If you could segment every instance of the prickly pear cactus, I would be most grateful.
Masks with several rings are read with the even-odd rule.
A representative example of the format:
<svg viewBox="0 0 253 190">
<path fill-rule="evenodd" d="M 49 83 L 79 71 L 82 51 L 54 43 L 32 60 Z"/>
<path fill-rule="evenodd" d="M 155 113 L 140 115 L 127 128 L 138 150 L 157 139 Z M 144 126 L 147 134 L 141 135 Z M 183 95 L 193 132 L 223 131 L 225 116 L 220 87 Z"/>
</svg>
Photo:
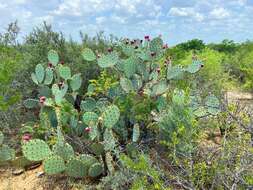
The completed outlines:
<svg viewBox="0 0 253 190">
<path fill-rule="evenodd" d="M 109 105 L 105 111 L 102 116 L 103 118 L 103 123 L 105 127 L 110 128 L 111 128 L 118 122 L 120 114 L 119 108 L 115 105 L 111 105 L 110 107 Z"/>
<path fill-rule="evenodd" d="M 24 155 L 28 160 L 33 161 L 41 161 L 45 159 L 51 155 L 52 153 L 49 147 L 45 141 L 38 139 L 33 139 L 35 140 L 30 140 L 30 141 L 22 145 L 22 150 Z"/>
<path fill-rule="evenodd" d="M 62 173 L 65 169 L 66 168 L 65 165 L 64 160 L 59 156 L 53 155 L 55 156 L 51 156 L 47 158 L 43 161 L 43 165 L 45 173 L 49 175 L 53 175 Z"/>
<path fill-rule="evenodd" d="M 73 146 L 71 146 L 67 143 L 56 143 L 53 147 L 52 151 L 55 152 L 53 153 L 59 156 L 64 160 L 66 161 L 70 159 L 70 158 L 74 156 L 74 151 L 72 147 Z"/>
<path fill-rule="evenodd" d="M 4 140 L 4 136 L 2 132 L 0 130 L 0 147 L 2 145 Z"/>
<path fill-rule="evenodd" d="M 71 158 L 67 163 L 66 166 L 66 172 L 68 176 L 76 178 L 81 178 L 87 176 L 88 172 L 88 165 L 86 164 L 80 159 L 76 157 Z"/>
<path fill-rule="evenodd" d="M 59 60 L 59 56 L 57 52 L 53 50 L 50 50 L 48 54 L 48 58 L 49 62 L 53 64 L 55 66 L 58 64 Z"/>
<path fill-rule="evenodd" d="M 12 160 L 15 158 L 15 150 L 6 145 L 1 145 L 0 148 L 0 162 L 2 162 Z"/>
<path fill-rule="evenodd" d="M 84 59 L 84 60 L 89 61 L 94 61 L 96 58 L 96 56 L 93 52 L 93 51 L 88 48 L 86 48 L 82 51 L 82 55 Z"/>
<path fill-rule="evenodd" d="M 88 175 L 91 177 L 97 177 L 102 174 L 103 170 L 103 166 L 99 163 L 95 163 L 92 165 L 91 166 L 88 171 Z"/>
</svg>

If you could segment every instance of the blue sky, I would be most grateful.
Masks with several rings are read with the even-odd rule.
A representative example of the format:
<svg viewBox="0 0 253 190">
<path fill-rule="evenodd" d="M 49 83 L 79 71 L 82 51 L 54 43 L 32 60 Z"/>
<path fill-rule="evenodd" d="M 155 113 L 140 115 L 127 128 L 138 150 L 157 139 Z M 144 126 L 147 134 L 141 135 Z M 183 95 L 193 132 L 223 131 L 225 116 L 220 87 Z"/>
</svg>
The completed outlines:
<svg viewBox="0 0 253 190">
<path fill-rule="evenodd" d="M 79 30 L 94 36 L 98 31 L 104 30 L 106 34 L 113 34 L 120 37 L 142 37 L 145 35 L 156 36 L 161 34 L 164 40 L 173 45 L 180 42 L 195 38 L 203 39 L 206 42 L 217 42 L 226 38 L 238 41 L 243 41 L 247 39 L 253 39 L 253 0 L 7 0 L 0 0 L 0 31 L 1 33 L 8 23 L 17 19 L 21 28 L 21 35 L 25 35 L 31 31 L 32 27 L 40 25 L 44 21 L 51 23 L 56 31 L 61 30 L 67 36 L 71 35 L 74 39 L 79 40 Z"/>
</svg>

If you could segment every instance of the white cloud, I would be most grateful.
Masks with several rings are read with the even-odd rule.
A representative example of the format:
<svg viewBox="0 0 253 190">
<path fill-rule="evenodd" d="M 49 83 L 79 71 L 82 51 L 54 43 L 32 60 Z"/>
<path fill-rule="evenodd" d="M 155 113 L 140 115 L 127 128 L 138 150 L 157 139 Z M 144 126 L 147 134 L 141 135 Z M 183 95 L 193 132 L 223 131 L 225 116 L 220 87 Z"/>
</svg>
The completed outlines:
<svg viewBox="0 0 253 190">
<path fill-rule="evenodd" d="M 170 16 L 185 17 L 193 18 L 197 21 L 202 22 L 204 19 L 204 15 L 196 11 L 194 8 L 190 7 L 172 7 L 169 11 L 168 15 Z"/>
<path fill-rule="evenodd" d="M 222 7 L 218 7 L 214 9 L 210 12 L 210 17 L 216 19 L 224 19 L 229 17 L 230 16 L 230 12 Z"/>
<path fill-rule="evenodd" d="M 106 21 L 106 17 L 102 17 L 104 16 L 100 17 L 97 17 L 96 20 L 96 24 L 100 25 L 104 23 Z"/>
</svg>

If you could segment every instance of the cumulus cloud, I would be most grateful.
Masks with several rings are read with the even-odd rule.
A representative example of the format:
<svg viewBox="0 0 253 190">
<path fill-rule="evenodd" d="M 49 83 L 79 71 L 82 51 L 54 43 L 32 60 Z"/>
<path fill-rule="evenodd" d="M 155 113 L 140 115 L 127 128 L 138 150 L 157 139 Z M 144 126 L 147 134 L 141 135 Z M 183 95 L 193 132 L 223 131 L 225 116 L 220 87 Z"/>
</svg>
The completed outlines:
<svg viewBox="0 0 253 190">
<path fill-rule="evenodd" d="M 168 15 L 170 16 L 174 16 L 183 17 L 193 18 L 197 21 L 202 22 L 204 19 L 204 15 L 198 12 L 193 8 L 191 7 L 187 8 L 183 7 L 172 7 L 169 11 Z"/>
<path fill-rule="evenodd" d="M 221 19 L 228 18 L 230 16 L 230 12 L 222 7 L 217 7 L 219 8 L 214 8 L 210 13 L 211 18 L 217 19 Z"/>
<path fill-rule="evenodd" d="M 246 38 L 253 38 L 252 14 L 253 10 L 253 2 L 249 0 L 190 0 L 186 1 L 182 0 L 70 0 L 52 0 L 48 1 L 30 0 L 0 0 L 0 32 L 4 30 L 9 23 L 17 19 L 23 33 L 26 34 L 31 31 L 33 27 L 45 21 L 53 24 L 54 29 L 63 31 L 67 36 L 72 35 L 74 39 L 78 39 L 78 29 L 86 33 L 93 34 L 102 30 L 107 34 L 111 33 L 118 36 L 141 37 L 147 34 L 153 36 L 163 34 L 164 38 L 170 43 L 174 43 L 192 38 L 202 38 L 207 41 L 216 40 L 221 40 L 224 38 L 229 38 L 237 40 L 241 40 Z"/>
</svg>

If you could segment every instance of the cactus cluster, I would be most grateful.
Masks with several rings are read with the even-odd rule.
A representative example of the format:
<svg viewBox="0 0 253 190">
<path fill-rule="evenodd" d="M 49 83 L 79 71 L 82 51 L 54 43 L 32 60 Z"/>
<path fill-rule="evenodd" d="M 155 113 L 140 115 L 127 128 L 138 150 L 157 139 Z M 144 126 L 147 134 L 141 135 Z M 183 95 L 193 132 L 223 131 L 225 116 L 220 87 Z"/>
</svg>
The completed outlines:
<svg viewBox="0 0 253 190">
<path fill-rule="evenodd" d="M 62 144 L 59 142 L 54 145 L 51 150 L 45 141 L 38 139 L 34 139 L 23 144 L 22 149 L 24 155 L 28 160 L 33 161 L 43 161 L 43 165 L 45 173 L 49 175 L 53 175 L 60 174 L 65 172 L 69 176 L 77 178 L 87 177 L 85 176 L 95 177 L 99 176 L 104 170 L 103 165 L 94 157 L 90 155 L 83 155 L 79 156 L 75 155 L 74 151 L 71 145 L 64 143 Z M 88 171 L 92 171 L 90 176 Z"/>
<path fill-rule="evenodd" d="M 198 60 L 194 60 L 191 64 L 184 68 L 179 65 L 173 65 L 166 60 L 165 69 L 162 73 L 160 60 L 163 59 L 166 48 L 161 38 L 158 37 L 151 40 L 149 38 L 144 41 L 136 40 L 130 43 L 124 40 L 117 46 L 119 51 L 109 48 L 107 54 L 97 55 L 90 49 L 86 48 L 82 51 L 83 58 L 87 61 L 96 61 L 99 66 L 104 69 L 110 68 L 118 74 L 118 83 L 109 89 L 106 98 L 101 98 L 97 99 L 86 94 L 85 98 L 80 100 L 80 109 L 75 108 L 78 92 L 82 84 L 81 74 L 72 74 L 69 67 L 59 62 L 59 56 L 56 51 L 51 50 L 48 54 L 48 59 L 49 63 L 47 69 L 41 64 L 36 66 L 35 71 L 32 75 L 32 80 L 39 86 L 40 92 L 38 99 L 28 99 L 23 104 L 30 109 L 36 106 L 41 106 L 41 116 L 49 121 L 57 138 L 57 142 L 50 148 L 45 141 L 37 139 L 30 140 L 22 145 L 23 155 L 30 161 L 43 161 L 44 171 L 49 175 L 54 175 L 63 173 L 71 177 L 80 178 L 88 176 L 93 177 L 100 176 L 107 169 L 110 174 L 114 173 L 115 169 L 115 158 L 119 158 L 120 151 L 118 136 L 119 131 L 118 129 L 125 125 L 124 118 L 120 116 L 121 107 L 117 103 L 114 98 L 122 95 L 124 96 L 132 94 L 136 95 L 140 98 L 147 98 L 157 101 L 157 109 L 160 110 L 166 109 L 166 100 L 163 95 L 170 89 L 171 80 L 176 80 L 181 78 L 186 73 L 192 74 L 198 72 L 204 64 Z M 65 139 L 64 129 L 68 127 L 74 131 L 83 130 L 79 133 L 84 137 L 87 142 L 87 152 L 84 154 L 77 154 L 72 147 Z M 141 134 L 140 124 L 132 120 L 130 130 L 132 137 L 127 146 L 128 152 L 132 155 L 136 153 L 136 146 L 140 138 Z M 217 113 L 218 105 L 215 97 L 210 97 L 205 104 L 208 111 L 213 114 Z M 174 102 L 181 102 L 180 96 L 174 96 Z M 123 132 L 127 139 L 130 136 L 127 129 L 127 133 Z M 90 86 L 87 91 L 91 90 Z"/>
<path fill-rule="evenodd" d="M 4 140 L 4 136 L 2 132 L 0 130 L 0 162 L 3 162 L 13 160 L 15 157 L 15 150 L 11 148 L 7 145 L 3 144 Z"/>
<path fill-rule="evenodd" d="M 97 58 L 93 55 L 96 55 L 91 50 L 86 48 L 83 52 L 83 58 L 87 61 L 97 61 L 98 65 L 102 68 L 112 68 L 118 71 L 120 78 L 120 86 L 122 90 L 126 93 L 135 92 L 139 94 L 145 94 L 152 97 L 156 97 L 165 93 L 169 88 L 170 80 L 175 79 L 173 80 L 179 79 L 186 73 L 192 74 L 197 72 L 203 67 L 203 63 L 199 60 L 194 60 L 191 64 L 184 68 L 179 65 L 171 65 L 167 60 L 165 66 L 166 72 L 166 76 L 161 76 L 161 70 L 159 62 L 163 57 L 167 46 L 163 44 L 163 40 L 159 37 L 155 37 L 157 38 L 147 40 L 143 43 L 139 40 L 132 41 L 134 43 L 129 43 L 128 41 L 124 40 L 119 44 L 119 48 L 122 52 L 111 51 L 107 54 Z M 119 58 L 120 53 L 124 53 L 123 58 Z M 91 60 L 90 55 L 92 55 L 92 59 Z"/>
</svg>

